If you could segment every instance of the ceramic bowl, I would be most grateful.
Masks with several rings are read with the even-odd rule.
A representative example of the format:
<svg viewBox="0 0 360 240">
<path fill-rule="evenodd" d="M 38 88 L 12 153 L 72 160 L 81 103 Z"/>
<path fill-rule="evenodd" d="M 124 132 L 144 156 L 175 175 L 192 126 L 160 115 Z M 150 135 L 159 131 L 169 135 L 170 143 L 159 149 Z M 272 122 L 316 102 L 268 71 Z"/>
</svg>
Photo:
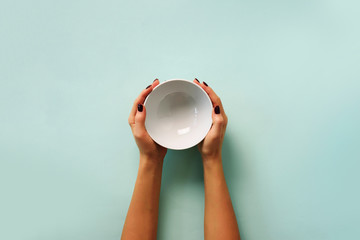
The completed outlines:
<svg viewBox="0 0 360 240">
<path fill-rule="evenodd" d="M 145 126 L 149 134 L 154 141 L 160 145 L 169 149 L 173 149 L 178 150 L 190 148 L 202 141 L 210 129 L 212 124 L 212 103 L 207 93 L 199 86 L 191 81 L 180 79 L 172 79 L 164 82 L 155 87 L 145 100 L 146 114 Z"/>
</svg>

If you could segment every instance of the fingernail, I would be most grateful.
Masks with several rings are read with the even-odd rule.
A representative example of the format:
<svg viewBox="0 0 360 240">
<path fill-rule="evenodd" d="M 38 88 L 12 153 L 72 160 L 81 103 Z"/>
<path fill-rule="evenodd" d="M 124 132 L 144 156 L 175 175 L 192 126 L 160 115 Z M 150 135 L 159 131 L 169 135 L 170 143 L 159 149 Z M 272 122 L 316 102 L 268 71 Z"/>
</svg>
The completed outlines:
<svg viewBox="0 0 360 240">
<path fill-rule="evenodd" d="M 159 79 L 157 78 L 152 82 L 154 82 Z"/>
<path fill-rule="evenodd" d="M 214 110 L 215 110 L 215 114 L 220 114 L 220 107 L 218 106 L 216 106 Z"/>
<path fill-rule="evenodd" d="M 195 80 L 199 83 L 200 83 L 198 79 L 196 77 Z"/>
<path fill-rule="evenodd" d="M 207 83 L 203 81 L 203 83 L 206 87 L 207 86 L 209 85 Z"/>
<path fill-rule="evenodd" d="M 138 104 L 138 111 L 141 112 L 143 111 L 143 105 L 142 104 Z"/>
<path fill-rule="evenodd" d="M 151 87 L 152 86 L 150 85 L 145 88 L 147 89 Z"/>
</svg>

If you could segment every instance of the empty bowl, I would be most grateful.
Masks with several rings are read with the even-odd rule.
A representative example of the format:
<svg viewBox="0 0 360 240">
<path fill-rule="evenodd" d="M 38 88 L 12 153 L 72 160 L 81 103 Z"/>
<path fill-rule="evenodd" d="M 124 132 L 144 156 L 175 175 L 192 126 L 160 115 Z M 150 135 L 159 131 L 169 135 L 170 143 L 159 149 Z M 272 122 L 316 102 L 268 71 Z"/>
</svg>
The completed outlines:
<svg viewBox="0 0 360 240">
<path fill-rule="evenodd" d="M 194 146 L 203 140 L 210 129 L 212 124 L 212 103 L 207 93 L 199 86 L 191 81 L 180 79 L 172 79 L 164 82 L 155 87 L 145 100 L 146 114 L 145 126 L 150 136 L 155 142 L 164 147 L 177 150 L 186 149 Z"/>
</svg>

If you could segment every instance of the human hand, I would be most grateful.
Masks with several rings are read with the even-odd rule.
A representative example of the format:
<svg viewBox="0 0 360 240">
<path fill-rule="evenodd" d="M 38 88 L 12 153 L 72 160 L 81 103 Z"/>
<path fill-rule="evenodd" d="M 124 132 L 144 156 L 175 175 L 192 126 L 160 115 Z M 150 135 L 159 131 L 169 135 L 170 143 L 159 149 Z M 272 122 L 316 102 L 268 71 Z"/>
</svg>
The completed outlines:
<svg viewBox="0 0 360 240">
<path fill-rule="evenodd" d="M 130 126 L 137 145 L 139 149 L 140 155 L 140 159 L 149 159 L 155 161 L 162 161 L 166 155 L 167 149 L 159 145 L 151 138 L 146 130 L 145 126 L 146 110 L 144 105 L 143 105 L 146 98 L 150 93 L 153 89 L 155 87 L 159 84 L 159 80 L 155 79 L 153 83 L 143 90 L 135 101 L 131 110 L 130 115 L 128 119 L 128 122 Z"/>
<path fill-rule="evenodd" d="M 198 148 L 202 156 L 204 162 L 211 161 L 221 161 L 221 157 L 222 145 L 225 133 L 228 120 L 223 107 L 220 99 L 212 89 L 212 88 L 208 86 L 205 82 L 200 83 L 196 78 L 193 82 L 202 87 L 209 96 L 211 100 L 213 105 L 212 118 L 213 122 L 211 128 L 206 136 L 203 141 L 198 144 Z"/>
</svg>

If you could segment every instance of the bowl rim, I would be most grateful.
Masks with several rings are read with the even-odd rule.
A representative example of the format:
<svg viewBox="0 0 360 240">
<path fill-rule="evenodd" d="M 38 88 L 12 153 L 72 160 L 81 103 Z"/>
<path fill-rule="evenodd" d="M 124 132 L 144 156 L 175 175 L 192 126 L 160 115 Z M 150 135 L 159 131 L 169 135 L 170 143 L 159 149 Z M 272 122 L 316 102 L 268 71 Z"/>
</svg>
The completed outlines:
<svg viewBox="0 0 360 240">
<path fill-rule="evenodd" d="M 160 86 L 170 82 L 177 81 L 183 82 L 190 83 L 193 85 L 194 85 L 200 89 L 206 97 L 205 97 L 208 101 L 211 107 L 212 110 L 213 108 L 213 104 L 208 94 L 202 87 L 190 80 L 177 78 L 172 78 L 174 79 L 170 79 L 166 80 L 155 87 L 146 98 L 144 102 L 144 105 L 146 105 L 148 99 L 154 90 Z M 171 147 L 165 146 L 157 141 L 151 137 L 150 133 L 148 133 L 153 140 L 159 145 L 168 149 L 177 150 L 183 150 L 191 148 L 199 144 L 206 136 L 210 130 L 212 125 L 212 114 L 211 117 L 211 123 L 207 131 L 206 130 L 206 135 L 197 142 L 194 144 L 190 146 L 185 148 L 181 147 Z"/>
<path fill-rule="evenodd" d="M 173 78 L 175 79 L 169 79 L 164 81 L 160 83 L 154 88 L 153 89 L 152 91 L 153 91 L 160 86 L 165 84 L 166 83 L 174 81 L 180 81 L 190 83 L 196 86 L 202 90 L 206 95 L 207 96 L 209 101 L 211 104 L 212 105 L 211 99 L 210 98 L 206 92 L 202 87 L 190 80 L 177 78 Z M 150 93 L 146 98 L 144 102 L 144 104 L 145 104 L 148 98 L 148 97 L 152 92 L 150 92 Z"/>
</svg>

